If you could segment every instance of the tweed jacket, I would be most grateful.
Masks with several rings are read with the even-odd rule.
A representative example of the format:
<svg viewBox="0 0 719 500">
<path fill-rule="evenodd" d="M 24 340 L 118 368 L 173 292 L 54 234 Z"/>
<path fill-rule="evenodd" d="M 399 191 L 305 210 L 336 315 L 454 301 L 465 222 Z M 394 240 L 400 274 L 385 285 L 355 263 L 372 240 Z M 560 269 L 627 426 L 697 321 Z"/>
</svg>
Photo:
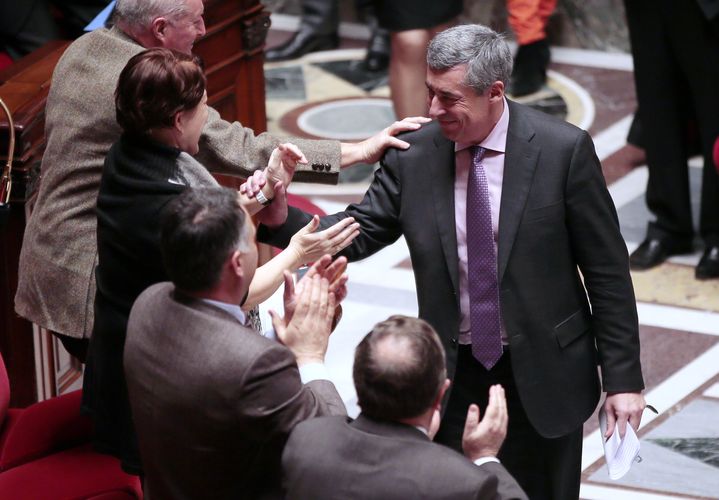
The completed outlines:
<svg viewBox="0 0 719 500">
<path fill-rule="evenodd" d="M 314 500 L 367 499 L 398 500 L 413 499 L 492 500 L 527 499 L 521 488 L 500 463 L 490 462 L 477 466 L 453 450 L 430 441 L 424 433 L 409 425 L 393 422 L 375 420 L 361 414 L 354 422 L 339 416 L 318 418 L 298 424 L 292 432 L 283 453 L 283 484 L 288 500 Z"/>
<path fill-rule="evenodd" d="M 137 300 L 130 315 L 124 359 L 129 394 L 145 472 L 145 494 L 147 499 L 249 499 L 264 498 L 279 490 L 279 468 L 282 449 L 289 433 L 298 422 L 316 416 L 346 414 L 342 401 L 333 384 L 326 380 L 316 380 L 302 385 L 295 359 L 290 350 L 275 341 L 267 339 L 240 324 L 231 314 L 212 305 L 176 292 L 172 284 L 166 282 L 149 287 Z"/>
<path fill-rule="evenodd" d="M 36 203 L 28 220 L 20 257 L 18 290 L 15 299 L 15 309 L 18 314 L 50 330 L 76 338 L 89 337 L 92 330 L 95 289 L 94 270 L 97 263 L 95 206 L 104 158 L 111 146 L 120 136 L 121 130 L 115 119 L 114 92 L 119 75 L 128 60 L 144 49 L 117 28 L 97 30 L 82 36 L 69 46 L 55 68 L 46 107 L 46 130 L 47 144 L 41 167 L 41 181 Z M 255 169 L 264 167 L 279 138 L 266 134 L 254 135 L 253 131 L 236 122 L 230 123 L 222 120 L 214 109 L 210 108 L 208 121 L 201 137 L 199 161 L 212 171 L 244 176 Z M 339 168 L 340 150 L 338 141 L 306 141 L 292 138 L 311 162 L 296 172 L 295 180 L 336 183 Z M 321 174 L 311 164 L 331 164 L 331 171 Z"/>
</svg>

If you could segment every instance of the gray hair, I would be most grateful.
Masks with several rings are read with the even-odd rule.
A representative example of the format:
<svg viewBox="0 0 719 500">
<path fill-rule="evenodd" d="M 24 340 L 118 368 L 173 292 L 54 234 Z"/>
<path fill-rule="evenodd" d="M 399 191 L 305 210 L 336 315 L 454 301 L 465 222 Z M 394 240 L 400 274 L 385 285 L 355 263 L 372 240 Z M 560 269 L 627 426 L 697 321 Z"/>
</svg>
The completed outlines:
<svg viewBox="0 0 719 500">
<path fill-rule="evenodd" d="M 117 0 L 116 7 L 116 15 L 119 20 L 132 29 L 148 29 L 155 18 L 162 17 L 167 17 L 173 19 L 177 19 L 188 13 L 187 3 L 186 0 Z"/>
<path fill-rule="evenodd" d="M 513 60 L 510 49 L 504 36 L 483 25 L 473 24 L 453 27 L 437 34 L 428 46 L 427 55 L 427 66 L 434 71 L 442 71 L 464 64 L 468 65 L 464 83 L 475 90 L 478 95 L 483 93 L 496 81 L 500 81 L 507 85 L 512 71 Z"/>
</svg>

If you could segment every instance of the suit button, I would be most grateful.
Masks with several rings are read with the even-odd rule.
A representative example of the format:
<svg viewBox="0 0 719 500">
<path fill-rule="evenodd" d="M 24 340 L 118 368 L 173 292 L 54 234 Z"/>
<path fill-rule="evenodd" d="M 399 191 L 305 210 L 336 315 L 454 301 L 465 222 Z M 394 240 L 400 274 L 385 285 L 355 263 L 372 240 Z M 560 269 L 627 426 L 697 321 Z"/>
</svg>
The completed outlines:
<svg viewBox="0 0 719 500">
<path fill-rule="evenodd" d="M 329 172 L 331 169 L 331 165 L 327 164 L 325 166 L 325 171 Z"/>
<path fill-rule="evenodd" d="M 314 169 L 315 171 L 319 169 L 321 167 L 318 165 L 313 163 L 311 167 L 313 171 Z"/>
<path fill-rule="evenodd" d="M 451 341 L 452 344 L 455 345 L 456 345 L 458 341 L 457 338 L 452 338 Z"/>
</svg>

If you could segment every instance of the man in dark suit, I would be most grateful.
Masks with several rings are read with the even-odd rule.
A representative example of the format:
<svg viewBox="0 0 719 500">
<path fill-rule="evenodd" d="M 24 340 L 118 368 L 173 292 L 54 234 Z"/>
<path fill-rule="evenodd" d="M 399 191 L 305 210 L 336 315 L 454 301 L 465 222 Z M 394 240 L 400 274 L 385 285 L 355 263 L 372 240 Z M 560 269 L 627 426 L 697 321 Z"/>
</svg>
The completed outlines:
<svg viewBox="0 0 719 500">
<path fill-rule="evenodd" d="M 413 146 L 407 151 L 388 151 L 363 201 L 323 220 L 324 226 L 351 215 L 360 225 L 360 235 L 341 253 L 351 260 L 363 259 L 404 235 L 412 258 L 420 315 L 438 331 L 447 353 L 447 367 L 453 383 L 438 440 L 459 449 L 466 410 L 471 402 L 485 408 L 489 386 L 499 383 L 505 388 L 511 421 L 499 458 L 531 498 L 577 499 L 579 489 L 583 422 L 594 412 L 603 385 L 610 435 L 616 423 L 623 434 L 628 420 L 636 430 L 645 404 L 639 354 L 638 322 L 626 247 L 620 234 L 616 215 L 589 134 L 567 123 L 507 100 L 503 93 L 512 68 L 511 52 L 503 38 L 487 27 L 466 24 L 438 34 L 428 47 L 427 83 L 432 124 L 402 137 Z M 265 232 L 281 245 L 310 217 L 292 209 L 285 225 Z M 597 362 L 601 367 L 602 387 L 597 372 Z"/>
<path fill-rule="evenodd" d="M 330 291 L 327 278 L 333 278 L 343 261 L 332 263 L 329 255 L 319 260 L 292 294 L 289 275 L 285 284 L 291 288 L 286 295 L 285 318 L 273 315 L 276 334 L 282 343 L 263 337 L 245 325 L 245 317 L 239 305 L 244 299 L 256 267 L 257 257 L 253 226 L 233 190 L 218 188 L 188 189 L 169 204 L 163 220 L 161 234 L 163 259 L 172 282 L 151 286 L 137 299 L 130 315 L 124 359 L 128 390 L 145 473 L 145 491 L 147 498 L 274 498 L 278 491 L 281 450 L 290 431 L 298 422 L 318 415 L 345 414 L 344 403 L 328 378 L 323 364 L 336 298 Z"/>
<path fill-rule="evenodd" d="M 526 495 L 495 457 L 506 434 L 508 416 L 504 392 L 500 385 L 490 388 L 489 404 L 483 419 L 479 422 L 479 410 L 475 404 L 469 410 L 463 436 L 463 449 L 468 460 L 449 449 L 431 442 L 439 424 L 439 409 L 449 381 L 446 377 L 444 349 L 435 331 L 424 320 L 393 315 L 388 320 L 378 323 L 356 348 L 353 372 L 361 413 L 355 421 L 340 417 L 324 417 L 301 423 L 292 431 L 283 455 L 283 482 L 288 499 L 326 500 L 359 498 L 391 500 L 445 498 L 458 499 L 525 499 Z"/>
<path fill-rule="evenodd" d="M 645 239 L 629 258 L 634 269 L 650 269 L 674 254 L 692 253 L 695 233 L 693 220 L 687 155 L 691 147 L 692 139 L 700 145 L 703 158 L 700 211 L 698 224 L 699 234 L 704 243 L 704 251 L 695 269 L 695 277 L 702 280 L 719 278 L 719 175 L 713 167 L 712 155 L 714 142 L 719 136 L 719 94 L 716 90 L 719 74 L 719 0 L 625 0 L 625 4 L 634 60 L 634 74 L 641 119 L 641 143 L 646 151 L 649 175 L 646 192 L 646 205 L 657 219 L 649 222 Z M 693 134 L 686 128 L 687 120 L 692 123 Z"/>
</svg>

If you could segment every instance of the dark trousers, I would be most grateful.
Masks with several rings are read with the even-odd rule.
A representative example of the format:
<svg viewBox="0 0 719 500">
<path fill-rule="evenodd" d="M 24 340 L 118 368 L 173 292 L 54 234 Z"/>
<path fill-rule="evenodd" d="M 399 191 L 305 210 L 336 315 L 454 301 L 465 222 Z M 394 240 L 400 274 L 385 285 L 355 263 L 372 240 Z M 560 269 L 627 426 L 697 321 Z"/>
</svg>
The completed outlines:
<svg viewBox="0 0 719 500">
<path fill-rule="evenodd" d="M 581 427 L 567 436 L 555 439 L 548 439 L 539 435 L 529 421 L 521 403 L 514 381 L 509 350 L 505 352 L 495 367 L 488 371 L 471 355 L 471 346 L 460 346 L 455 377 L 452 384 L 450 397 L 435 441 L 451 447 L 461 452 L 461 442 L 468 406 L 472 403 L 478 404 L 483 417 L 488 401 L 489 387 L 498 383 L 504 387 L 507 399 L 509 423 L 507 436 L 499 453 L 498 458 L 532 500 L 576 500 L 579 496 L 582 442 L 583 436 Z"/>
<path fill-rule="evenodd" d="M 692 135 L 698 136 L 704 161 L 702 181 L 699 227 L 701 235 L 707 244 L 719 244 L 719 177 L 713 166 L 712 147 L 719 134 L 719 93 L 716 89 L 719 82 L 719 25 L 717 19 L 707 20 L 695 0 L 626 0 L 625 4 L 634 60 L 634 71 L 638 102 L 642 120 L 642 145 L 646 150 L 649 176 L 646 194 L 647 205 L 657 220 L 649 225 L 648 236 L 663 239 L 672 239 L 677 242 L 691 242 L 694 234 L 690 196 L 687 157 Z M 688 122 L 696 126 L 696 134 L 691 134 Z"/>
</svg>

